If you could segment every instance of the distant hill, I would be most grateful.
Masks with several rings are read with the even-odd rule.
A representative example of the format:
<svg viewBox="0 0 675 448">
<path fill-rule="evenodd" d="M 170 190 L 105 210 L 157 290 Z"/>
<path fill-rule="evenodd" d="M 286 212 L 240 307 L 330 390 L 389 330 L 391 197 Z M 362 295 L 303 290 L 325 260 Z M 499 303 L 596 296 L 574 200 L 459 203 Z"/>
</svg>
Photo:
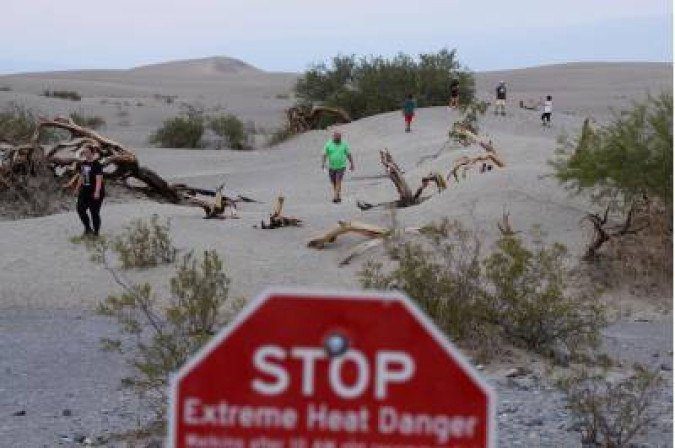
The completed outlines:
<svg viewBox="0 0 675 448">
<path fill-rule="evenodd" d="M 235 58 L 220 56 L 172 61 L 138 66 L 128 69 L 80 69 L 46 72 L 37 72 L 19 73 L 8 75 L 0 75 L 0 77 L 7 76 L 14 76 L 34 78 L 74 79 L 72 78 L 96 80 L 101 79 L 140 78 L 152 77 L 157 78 L 191 78 L 212 78 L 225 77 L 233 75 L 246 75 L 261 74 L 266 72 Z"/>
<path fill-rule="evenodd" d="M 190 77 L 210 77 L 214 76 L 251 73 L 261 73 L 261 70 L 238 59 L 227 57 L 218 56 L 196 59 L 172 61 L 161 63 L 140 66 L 128 70 L 129 74 L 160 76 L 177 77 L 189 76 Z"/>
</svg>

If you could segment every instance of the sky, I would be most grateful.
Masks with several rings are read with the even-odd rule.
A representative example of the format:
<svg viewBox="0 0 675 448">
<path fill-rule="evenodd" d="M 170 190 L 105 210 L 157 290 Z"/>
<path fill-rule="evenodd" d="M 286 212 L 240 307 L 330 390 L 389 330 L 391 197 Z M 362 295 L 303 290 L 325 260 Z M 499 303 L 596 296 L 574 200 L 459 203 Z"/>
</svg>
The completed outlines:
<svg viewBox="0 0 675 448">
<path fill-rule="evenodd" d="M 414 54 L 433 52 L 445 47 L 457 48 L 460 61 L 472 70 L 493 70 L 574 61 L 673 61 L 672 4 L 670 0 L 386 0 L 342 0 L 333 2 L 298 0 L 1 0 L 2 6 L 0 73 L 91 68 L 127 68 L 143 64 L 220 55 L 238 58 L 265 70 L 298 72 L 338 54 L 375 55 L 391 56 L 399 52 Z"/>
</svg>

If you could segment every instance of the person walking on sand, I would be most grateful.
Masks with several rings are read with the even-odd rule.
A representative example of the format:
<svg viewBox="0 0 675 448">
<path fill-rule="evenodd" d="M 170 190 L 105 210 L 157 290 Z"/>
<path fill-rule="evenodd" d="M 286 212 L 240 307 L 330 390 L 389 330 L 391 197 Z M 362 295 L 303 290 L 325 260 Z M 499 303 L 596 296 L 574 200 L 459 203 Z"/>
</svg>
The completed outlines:
<svg viewBox="0 0 675 448">
<path fill-rule="evenodd" d="M 449 107 L 452 108 L 458 108 L 459 106 L 460 85 L 458 80 L 454 79 L 451 83 L 450 88 L 450 98 Z"/>
<path fill-rule="evenodd" d="M 501 109 L 501 115 L 506 116 L 506 85 L 504 81 L 500 81 L 496 89 L 496 100 L 495 107 L 494 111 L 495 115 L 499 114 Z"/>
<path fill-rule="evenodd" d="M 76 209 L 81 221 L 84 226 L 84 236 L 98 236 L 101 224 L 100 211 L 105 194 L 105 190 L 103 178 L 103 167 L 94 156 L 94 149 L 90 146 L 86 146 L 83 150 L 82 154 L 85 159 L 80 165 L 80 172 L 76 187 L 78 196 Z M 91 216 L 91 223 L 90 218 L 89 213 Z"/>
<path fill-rule="evenodd" d="M 544 126 L 550 126 L 551 121 L 552 109 L 553 105 L 552 104 L 552 96 L 548 95 L 543 103 L 543 112 L 541 116 L 542 124 Z"/>
<path fill-rule="evenodd" d="M 411 124 L 415 114 L 416 104 L 412 94 L 408 94 L 406 98 L 403 103 L 402 112 L 404 116 L 405 124 L 405 132 L 411 132 Z"/>
<path fill-rule="evenodd" d="M 341 195 L 342 183 L 348 160 L 350 165 L 350 171 L 354 171 L 355 167 L 349 146 L 346 142 L 342 141 L 342 136 L 339 131 L 335 131 L 331 139 L 325 144 L 324 151 L 322 158 L 322 171 L 326 169 L 326 161 L 328 161 L 328 167 L 329 177 L 333 190 L 333 203 L 341 203 Z"/>
</svg>

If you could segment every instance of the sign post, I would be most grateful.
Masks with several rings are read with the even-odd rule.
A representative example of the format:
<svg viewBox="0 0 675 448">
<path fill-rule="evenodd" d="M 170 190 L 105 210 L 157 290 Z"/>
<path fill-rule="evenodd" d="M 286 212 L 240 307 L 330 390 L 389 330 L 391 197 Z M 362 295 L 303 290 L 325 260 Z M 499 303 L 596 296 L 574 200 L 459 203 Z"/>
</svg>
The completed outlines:
<svg viewBox="0 0 675 448">
<path fill-rule="evenodd" d="M 226 328 L 181 369 L 173 380 L 170 401 L 169 446 L 175 448 L 279 448 L 456 447 L 495 447 L 495 398 L 492 390 L 430 321 L 403 295 L 382 293 L 325 293 L 271 290 L 258 297 Z"/>
</svg>

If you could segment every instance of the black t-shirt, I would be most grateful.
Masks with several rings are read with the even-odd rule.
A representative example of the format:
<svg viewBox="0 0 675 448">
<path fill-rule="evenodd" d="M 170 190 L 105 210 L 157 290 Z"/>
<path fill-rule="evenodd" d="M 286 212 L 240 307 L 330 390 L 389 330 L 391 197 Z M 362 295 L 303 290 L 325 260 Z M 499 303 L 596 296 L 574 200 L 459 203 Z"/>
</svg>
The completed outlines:
<svg viewBox="0 0 675 448">
<path fill-rule="evenodd" d="M 81 163 L 80 168 L 80 173 L 82 181 L 82 190 L 93 193 L 95 189 L 96 175 L 103 175 L 103 166 L 96 160 L 92 162 L 85 161 Z M 104 185 L 102 182 L 100 193 L 102 197 L 104 193 Z"/>
<path fill-rule="evenodd" d="M 497 99 L 504 100 L 506 99 L 506 87 L 504 86 L 498 86 L 496 89 L 496 93 Z"/>
</svg>

